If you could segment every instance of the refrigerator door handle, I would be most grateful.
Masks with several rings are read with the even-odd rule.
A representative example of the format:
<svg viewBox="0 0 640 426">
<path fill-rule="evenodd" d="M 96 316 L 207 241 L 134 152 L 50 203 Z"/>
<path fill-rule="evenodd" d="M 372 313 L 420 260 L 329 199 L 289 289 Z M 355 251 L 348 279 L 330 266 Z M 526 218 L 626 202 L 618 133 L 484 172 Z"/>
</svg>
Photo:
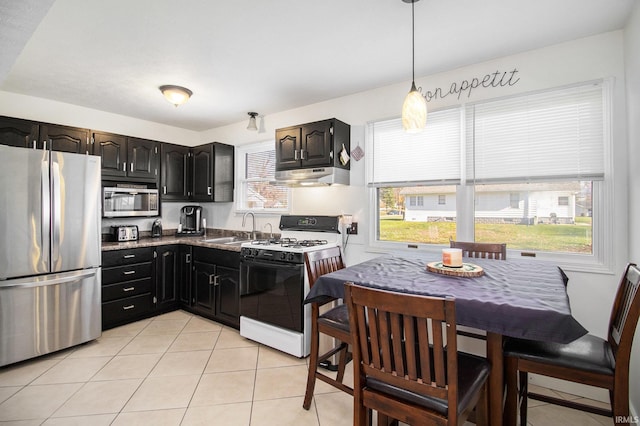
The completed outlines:
<svg viewBox="0 0 640 426">
<path fill-rule="evenodd" d="M 0 281 L 0 290 L 4 290 L 10 288 L 20 288 L 41 287 L 65 283 L 77 281 L 94 276 L 100 272 L 100 268 L 89 269 L 57 274 L 51 274 L 43 276 L 26 278 L 13 279 L 4 281 Z"/>
<path fill-rule="evenodd" d="M 61 217 L 62 213 L 61 196 L 60 170 L 59 165 L 56 161 L 52 161 L 52 174 L 53 210 L 52 214 L 53 218 L 52 243 L 52 262 L 56 262 L 59 260 L 60 252 Z"/>
<path fill-rule="evenodd" d="M 49 161 L 45 160 L 41 162 L 41 198 L 42 202 L 41 211 L 41 234 L 40 239 L 41 255 L 42 261 L 46 264 L 48 270 L 49 258 L 49 247 L 50 225 L 51 213 L 50 196 Z"/>
</svg>

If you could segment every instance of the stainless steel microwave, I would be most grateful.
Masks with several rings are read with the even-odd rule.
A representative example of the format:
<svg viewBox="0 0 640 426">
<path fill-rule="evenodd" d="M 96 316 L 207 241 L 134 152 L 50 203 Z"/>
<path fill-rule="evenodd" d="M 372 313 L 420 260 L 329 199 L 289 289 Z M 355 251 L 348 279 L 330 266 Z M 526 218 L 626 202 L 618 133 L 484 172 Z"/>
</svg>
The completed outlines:
<svg viewBox="0 0 640 426">
<path fill-rule="evenodd" d="M 103 217 L 150 217 L 159 215 L 159 193 L 157 189 L 130 187 L 105 187 L 103 189 L 102 207 Z"/>
</svg>

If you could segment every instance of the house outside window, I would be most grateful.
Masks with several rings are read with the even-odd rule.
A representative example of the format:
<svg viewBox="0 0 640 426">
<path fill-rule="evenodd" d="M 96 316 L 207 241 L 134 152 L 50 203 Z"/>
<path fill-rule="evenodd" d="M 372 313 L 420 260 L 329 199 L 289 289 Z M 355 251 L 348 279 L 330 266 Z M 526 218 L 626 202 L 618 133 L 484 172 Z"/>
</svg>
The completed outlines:
<svg viewBox="0 0 640 426">
<path fill-rule="evenodd" d="M 236 211 L 244 211 L 285 213 L 289 211 L 290 201 L 290 190 L 287 186 L 274 183 L 275 179 L 275 143 L 270 141 L 237 147 L 237 162 L 236 167 L 239 185 L 236 204 Z"/>
<path fill-rule="evenodd" d="M 510 192 L 510 208 L 515 209 L 519 209 L 520 207 L 520 194 L 516 192 L 512 192 L 511 194 Z"/>
<path fill-rule="evenodd" d="M 368 150 L 372 155 L 368 159 L 367 178 L 376 208 L 372 212 L 376 229 L 370 243 L 372 247 L 401 248 L 410 243 L 426 249 L 447 244 L 449 239 L 484 242 L 506 242 L 509 250 L 533 252 L 540 258 L 566 256 L 566 261 L 586 264 L 595 258 L 599 263 L 607 263 L 605 250 L 607 234 L 603 221 L 611 204 L 606 201 L 611 182 L 606 166 L 610 155 L 610 124 L 607 118 L 610 88 L 607 80 L 586 84 L 430 112 L 427 128 L 418 135 L 402 133 L 400 119 L 370 123 L 368 129 Z M 405 216 L 383 216 L 380 193 L 393 191 L 404 201 Z M 418 207 L 417 198 L 422 196 L 423 204 Z"/>
</svg>

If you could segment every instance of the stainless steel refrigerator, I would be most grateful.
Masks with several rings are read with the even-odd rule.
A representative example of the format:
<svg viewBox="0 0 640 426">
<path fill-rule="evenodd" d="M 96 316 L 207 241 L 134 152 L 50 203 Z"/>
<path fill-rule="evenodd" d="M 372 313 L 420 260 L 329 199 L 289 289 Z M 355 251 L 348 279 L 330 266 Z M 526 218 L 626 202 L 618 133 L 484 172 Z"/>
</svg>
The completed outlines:
<svg viewBox="0 0 640 426">
<path fill-rule="evenodd" d="M 100 157 L 14 147 L 0 145 L 0 366 L 9 364 L 55 351 L 95 339 L 101 335 L 101 307 L 100 190 L 101 184 Z"/>
</svg>

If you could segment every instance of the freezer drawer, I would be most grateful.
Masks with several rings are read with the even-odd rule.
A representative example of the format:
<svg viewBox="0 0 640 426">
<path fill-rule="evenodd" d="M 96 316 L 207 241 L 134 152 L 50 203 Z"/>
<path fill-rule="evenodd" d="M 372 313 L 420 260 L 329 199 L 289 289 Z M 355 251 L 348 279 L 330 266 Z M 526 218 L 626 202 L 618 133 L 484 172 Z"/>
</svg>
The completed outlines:
<svg viewBox="0 0 640 426">
<path fill-rule="evenodd" d="M 86 270 L 76 271 L 12 280 L 0 281 L 0 366 L 17 362 L 66 348 L 98 338 L 101 334 L 101 317 L 100 313 L 101 293 L 101 274 L 100 267 Z"/>
</svg>

